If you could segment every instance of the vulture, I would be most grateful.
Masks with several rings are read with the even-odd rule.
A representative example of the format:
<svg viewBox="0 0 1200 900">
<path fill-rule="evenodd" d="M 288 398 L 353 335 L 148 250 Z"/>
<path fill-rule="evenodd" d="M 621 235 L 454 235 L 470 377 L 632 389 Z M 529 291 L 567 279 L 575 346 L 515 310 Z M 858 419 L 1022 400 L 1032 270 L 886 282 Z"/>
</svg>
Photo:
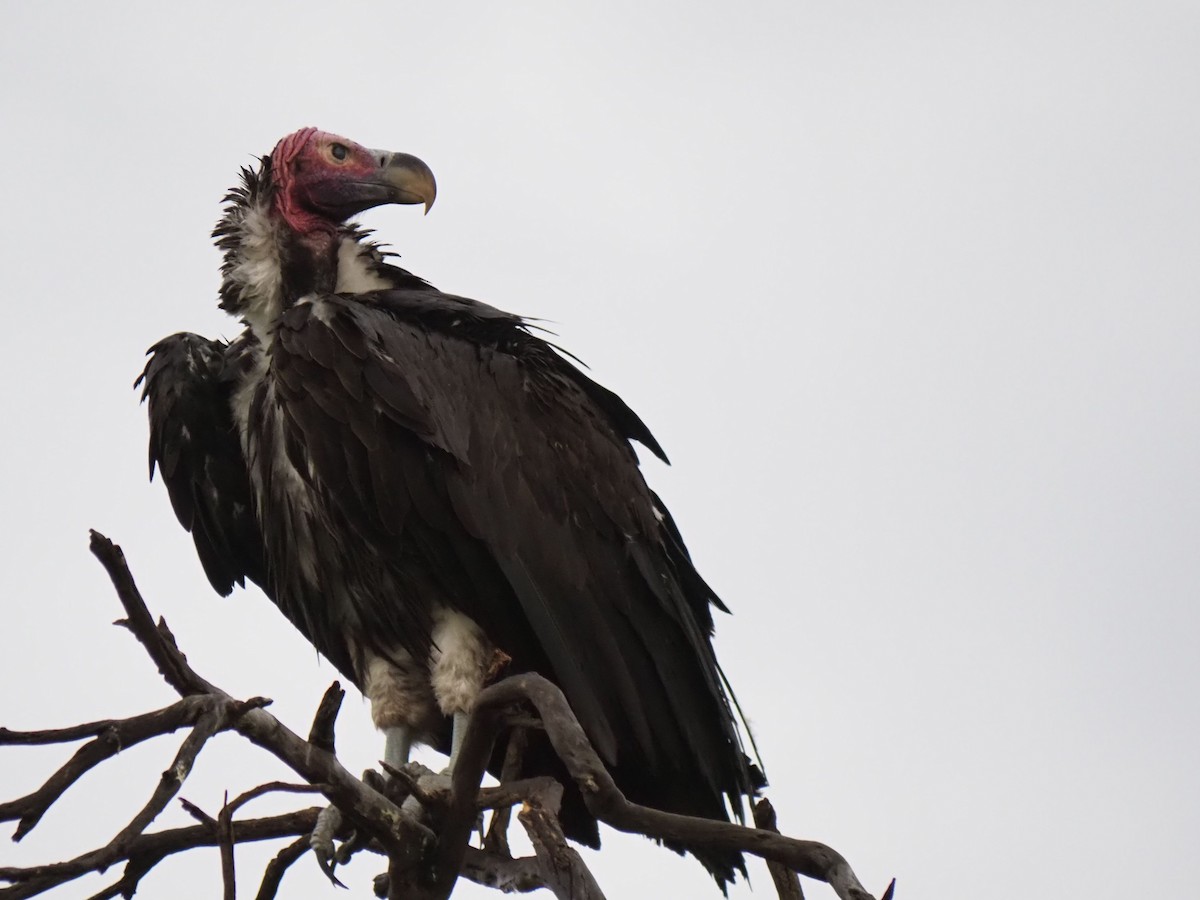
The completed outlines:
<svg viewBox="0 0 1200 900">
<path fill-rule="evenodd" d="M 765 783 L 744 750 L 738 707 L 712 650 L 713 608 L 728 611 L 697 571 L 672 516 L 643 478 L 632 441 L 666 462 L 666 455 L 641 419 L 617 395 L 594 381 L 525 319 L 477 301 L 445 293 L 400 267 L 351 217 L 385 203 L 432 205 L 437 188 L 430 167 L 412 155 L 371 149 L 311 127 L 285 137 L 228 194 L 213 237 L 223 256 L 218 304 L 246 327 L 231 343 L 180 332 L 154 344 L 139 384 L 148 403 L 150 473 L 158 471 L 214 589 L 223 596 L 248 580 L 260 587 L 304 637 L 370 700 L 373 722 L 385 735 L 385 761 L 402 766 L 415 742 L 455 752 L 475 697 L 497 675 L 537 672 L 558 685 L 621 790 L 634 802 L 689 816 L 743 820 L 743 803 Z M 598 847 L 598 828 L 543 735 L 533 734 L 521 775 L 554 774 L 568 785 L 560 818 L 569 838 Z M 696 855 L 723 888 L 744 866 L 738 853 L 673 846 Z"/>
</svg>

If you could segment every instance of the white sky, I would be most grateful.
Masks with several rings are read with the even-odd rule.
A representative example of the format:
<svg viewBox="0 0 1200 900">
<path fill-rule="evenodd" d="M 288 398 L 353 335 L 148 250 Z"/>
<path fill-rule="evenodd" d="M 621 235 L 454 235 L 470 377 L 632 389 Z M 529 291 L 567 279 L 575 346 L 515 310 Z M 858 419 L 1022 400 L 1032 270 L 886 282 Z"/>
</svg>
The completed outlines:
<svg viewBox="0 0 1200 900">
<path fill-rule="evenodd" d="M 607 1 L 587 4 L 162 4 L 6 3 L 0 13 L 1 249 L 7 304 L 0 346 L 2 625 L 0 724 L 29 729 L 144 711 L 173 700 L 142 651 L 109 623 L 121 610 L 85 543 L 91 526 L 121 542 L 155 612 L 165 615 L 198 670 L 235 694 L 273 696 L 276 714 L 300 732 L 333 676 L 258 592 L 213 596 L 161 485 L 145 483 L 145 414 L 130 386 L 149 343 L 178 329 L 232 337 L 239 328 L 215 307 L 218 256 L 207 236 L 237 169 L 293 129 L 310 124 L 424 158 L 437 174 L 441 196 L 427 219 L 407 207 L 366 214 L 412 269 L 441 287 L 554 322 L 562 342 L 645 417 L 676 465 L 647 464 L 648 477 L 672 507 L 702 571 L 736 612 L 719 622 L 718 651 L 755 726 L 785 832 L 831 843 L 877 894 L 894 874 L 902 898 L 1187 896 L 1195 887 L 1200 818 L 1199 585 L 1200 8 L 1189 2 L 1094 2 L 652 4 Z M 0 843 L 0 865 L 46 862 L 102 844 L 141 806 L 178 744 L 174 739 L 131 750 L 79 783 L 22 844 Z M 612 836 L 590 863 L 610 898 L 719 896 L 699 866 L 637 839 Z M 215 814 L 222 796 L 284 773 L 230 736 L 207 750 L 182 794 Z M 163 864 L 139 897 L 215 896 L 220 882 L 215 852 Z M 32 790 L 68 753 L 47 748 L 0 750 L 0 799 Z M 360 700 L 348 698 L 338 734 L 344 761 L 361 770 L 382 752 Z M 288 897 L 337 897 L 305 859 L 284 884 Z M 267 853 L 238 851 L 244 893 L 251 897 Z M 379 866 L 364 858 L 347 873 L 359 898 Z M 84 897 L 120 875 L 113 871 L 59 892 Z M 755 896 L 771 896 L 765 868 L 754 868 Z"/>
</svg>

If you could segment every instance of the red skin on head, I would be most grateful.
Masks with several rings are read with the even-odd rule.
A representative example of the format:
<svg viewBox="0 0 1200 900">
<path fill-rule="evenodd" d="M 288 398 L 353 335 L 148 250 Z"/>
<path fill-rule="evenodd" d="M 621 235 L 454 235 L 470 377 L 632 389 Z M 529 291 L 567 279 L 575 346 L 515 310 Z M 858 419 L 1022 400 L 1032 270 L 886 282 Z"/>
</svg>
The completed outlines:
<svg viewBox="0 0 1200 900">
<path fill-rule="evenodd" d="M 303 202 L 306 187 L 311 184 L 369 176 L 378 170 L 381 161 L 370 150 L 340 136 L 308 126 L 281 139 L 270 155 L 273 179 L 276 186 L 275 212 L 300 235 L 310 235 L 316 232 L 335 232 L 340 223 L 308 208 Z M 346 149 L 345 157 L 338 160 L 333 151 L 335 144 Z"/>
</svg>

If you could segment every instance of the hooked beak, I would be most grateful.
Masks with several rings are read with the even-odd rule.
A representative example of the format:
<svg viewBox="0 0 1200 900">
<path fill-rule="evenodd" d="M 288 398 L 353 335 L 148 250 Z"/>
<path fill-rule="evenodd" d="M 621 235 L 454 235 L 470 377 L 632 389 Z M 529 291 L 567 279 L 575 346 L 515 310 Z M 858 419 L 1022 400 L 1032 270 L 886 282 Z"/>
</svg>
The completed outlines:
<svg viewBox="0 0 1200 900">
<path fill-rule="evenodd" d="M 390 192 L 389 202 L 401 204 L 424 204 L 426 215 L 436 199 L 436 181 L 430 168 L 419 158 L 405 153 L 390 153 L 386 151 L 371 151 L 380 161 L 379 177 L 381 182 Z"/>
<path fill-rule="evenodd" d="M 324 173 L 298 186 L 301 202 L 324 218 L 340 222 L 369 209 L 388 204 L 423 204 L 427 213 L 436 196 L 436 184 L 433 173 L 423 161 L 409 154 L 375 150 L 368 150 L 373 164 L 366 164 L 366 160 L 352 171 Z"/>
</svg>

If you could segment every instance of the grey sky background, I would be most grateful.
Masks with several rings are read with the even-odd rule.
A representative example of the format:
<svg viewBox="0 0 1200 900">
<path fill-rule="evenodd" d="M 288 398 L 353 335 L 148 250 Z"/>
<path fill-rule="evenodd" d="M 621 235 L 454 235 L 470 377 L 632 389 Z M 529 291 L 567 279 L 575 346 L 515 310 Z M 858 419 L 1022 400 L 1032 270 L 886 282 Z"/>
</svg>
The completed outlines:
<svg viewBox="0 0 1200 900">
<path fill-rule="evenodd" d="M 207 238 L 226 188 L 282 135 L 310 123 L 369 145 L 417 153 L 436 171 L 441 195 L 428 218 L 404 207 L 362 217 L 435 285 L 552 322 L 562 342 L 646 419 L 675 464 L 645 463 L 706 576 L 736 613 L 718 621 L 718 651 L 755 728 L 785 832 L 836 846 L 876 894 L 896 875 L 900 898 L 1188 896 L 1196 887 L 1199 822 L 1200 358 L 1200 9 L 1193 3 L 1097 2 L 646 4 L 581 4 L 5 4 L 0 15 L 4 316 L 1 333 L 0 724 L 26 729 L 143 712 L 173 699 L 138 646 L 111 622 L 121 609 L 85 544 L 90 526 L 121 542 L 154 612 L 165 615 L 197 670 L 235 694 L 273 696 L 276 716 L 301 731 L 334 676 L 257 591 L 214 596 L 159 484 L 146 483 L 145 414 L 130 386 L 150 343 L 178 329 L 232 337 L 240 327 L 215 307 L 218 255 Z M 174 739 L 132 749 L 77 785 L 19 846 L 0 841 L 0 865 L 49 861 L 102 844 L 138 810 L 178 745 Z M 701 868 L 645 841 L 607 833 L 605 851 L 586 856 L 610 898 L 719 896 Z M 203 807 L 285 771 L 232 737 L 217 739 L 181 793 Z M 168 862 L 144 882 L 139 897 L 215 897 L 220 867 L 213 853 Z M 2 751 L 0 798 L 33 789 L 68 753 L 44 748 Z M 382 752 L 363 703 L 352 693 L 340 720 L 339 747 L 351 770 L 370 766 Z M 307 859 L 284 882 L 288 897 L 336 897 Z M 239 875 L 248 896 L 272 850 L 239 852 Z M 360 898 L 377 866 L 364 858 L 345 875 Z M 119 874 L 63 888 L 60 897 L 87 897 Z M 754 897 L 771 893 L 764 867 L 754 865 Z"/>
</svg>

